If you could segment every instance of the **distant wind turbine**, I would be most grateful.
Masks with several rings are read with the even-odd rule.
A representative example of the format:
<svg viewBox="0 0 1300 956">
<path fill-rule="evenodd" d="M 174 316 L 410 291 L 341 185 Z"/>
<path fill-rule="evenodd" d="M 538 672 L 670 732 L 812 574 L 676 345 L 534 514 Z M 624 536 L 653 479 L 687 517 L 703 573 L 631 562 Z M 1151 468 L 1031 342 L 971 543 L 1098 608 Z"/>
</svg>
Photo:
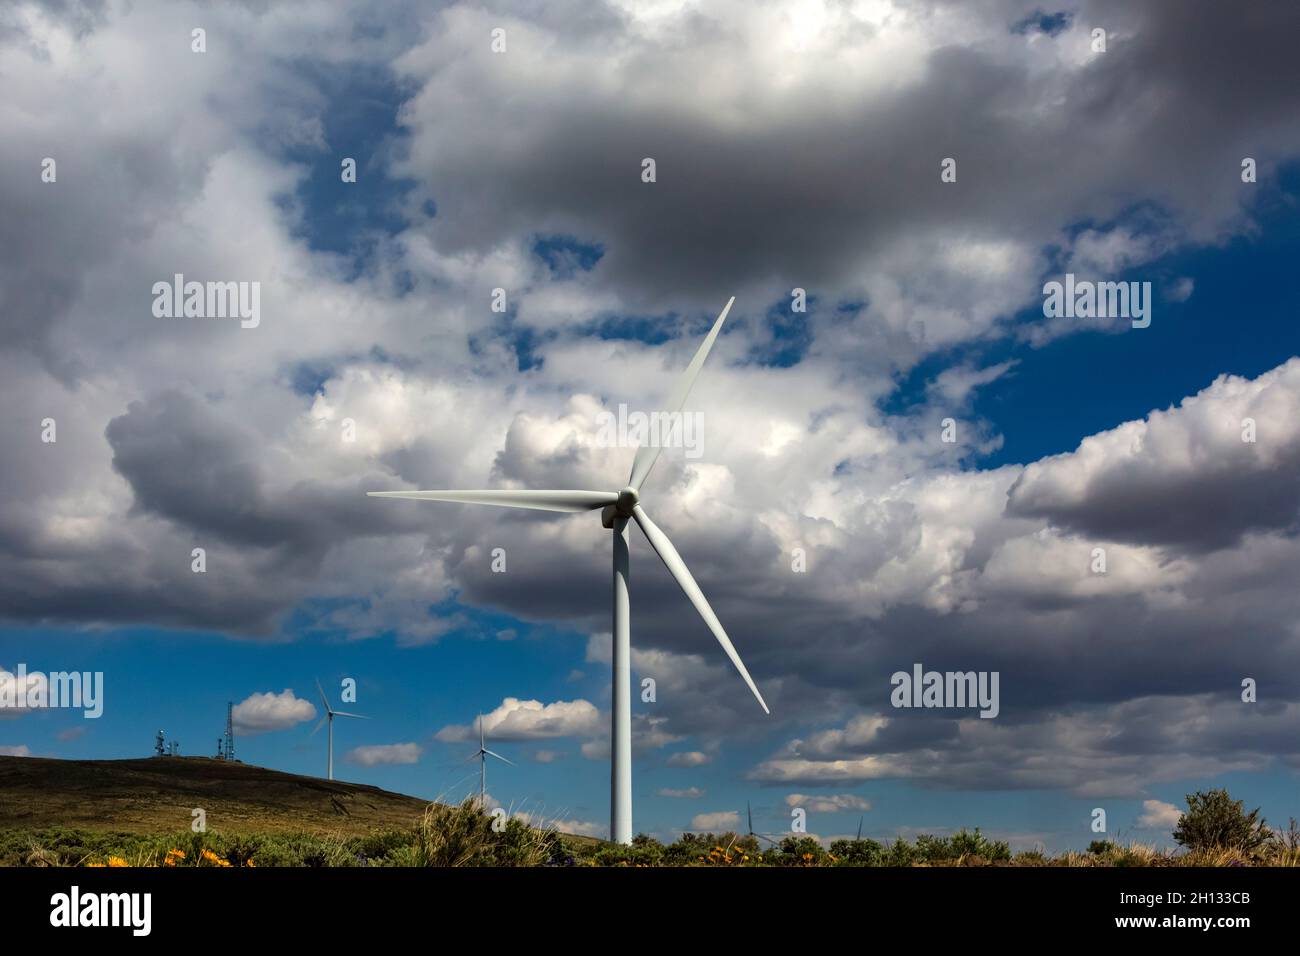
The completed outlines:
<svg viewBox="0 0 1300 956">
<path fill-rule="evenodd" d="M 327 769 L 327 779 L 333 780 L 333 720 L 335 716 L 363 719 L 370 719 L 368 716 L 333 710 L 326 697 L 318 679 L 316 683 L 326 714 L 316 726 L 310 735 L 314 736 L 324 724 L 328 724 L 328 746 Z"/>
<path fill-rule="evenodd" d="M 676 548 L 640 505 L 640 490 L 662 451 L 659 445 L 643 445 L 637 450 L 627 485 L 620 491 L 544 490 L 452 490 L 369 492 L 371 496 L 455 502 L 572 513 L 600 510 L 604 528 L 613 530 L 613 627 L 611 735 L 611 841 L 627 844 L 632 840 L 630 634 L 628 521 L 633 519 L 709 628 L 766 713 L 771 713 L 729 638 Z M 728 302 L 667 400 L 669 412 L 680 412 L 734 301 L 734 295 Z"/>
<path fill-rule="evenodd" d="M 764 840 L 774 846 L 780 846 L 778 841 L 766 835 L 756 832 L 753 827 L 752 812 L 749 802 L 747 800 L 748 836 Z"/>
<path fill-rule="evenodd" d="M 478 718 L 480 733 L 480 746 L 477 752 L 467 759 L 479 758 L 481 763 L 480 770 L 480 807 L 486 812 L 486 785 L 485 781 L 486 765 L 486 759 L 490 756 L 502 761 L 508 765 L 515 766 L 510 760 L 486 748 L 485 741 L 482 714 Z"/>
</svg>

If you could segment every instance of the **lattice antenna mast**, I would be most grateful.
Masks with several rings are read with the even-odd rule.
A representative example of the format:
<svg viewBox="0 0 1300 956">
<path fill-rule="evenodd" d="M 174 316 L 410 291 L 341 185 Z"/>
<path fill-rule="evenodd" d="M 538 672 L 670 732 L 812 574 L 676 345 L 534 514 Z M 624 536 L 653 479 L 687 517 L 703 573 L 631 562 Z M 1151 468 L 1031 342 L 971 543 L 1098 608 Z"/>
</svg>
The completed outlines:
<svg viewBox="0 0 1300 956">
<path fill-rule="evenodd" d="M 228 702 L 228 711 L 225 735 L 225 760 L 235 760 L 235 739 L 233 727 L 233 702 Z"/>
</svg>

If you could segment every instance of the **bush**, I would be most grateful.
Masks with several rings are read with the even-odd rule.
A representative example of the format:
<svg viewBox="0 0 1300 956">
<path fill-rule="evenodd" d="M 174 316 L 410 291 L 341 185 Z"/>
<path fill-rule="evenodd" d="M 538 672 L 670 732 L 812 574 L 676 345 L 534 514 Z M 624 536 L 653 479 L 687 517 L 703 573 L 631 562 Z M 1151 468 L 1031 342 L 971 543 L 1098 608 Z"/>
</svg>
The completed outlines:
<svg viewBox="0 0 1300 956">
<path fill-rule="evenodd" d="M 1248 854 L 1253 853 L 1269 842 L 1271 835 L 1263 820 L 1259 818 L 1259 807 L 1247 815 L 1241 801 L 1233 801 L 1225 788 L 1205 792 L 1199 791 L 1186 797 L 1188 808 L 1180 817 L 1172 836 L 1178 843 L 1193 850 L 1233 849 Z"/>
<path fill-rule="evenodd" d="M 826 852 L 818 841 L 811 837 L 802 837 L 786 836 L 777 848 L 764 856 L 764 861 L 780 866 L 816 866 L 825 865 L 830 862 Z"/>
<path fill-rule="evenodd" d="M 883 864 L 884 849 L 878 842 L 868 839 L 843 839 L 832 842 L 830 852 L 838 866 L 879 866 Z"/>
<path fill-rule="evenodd" d="M 920 853 L 910 844 L 899 836 L 886 851 L 882 860 L 883 866 L 898 867 L 908 867 L 921 860 Z"/>
</svg>

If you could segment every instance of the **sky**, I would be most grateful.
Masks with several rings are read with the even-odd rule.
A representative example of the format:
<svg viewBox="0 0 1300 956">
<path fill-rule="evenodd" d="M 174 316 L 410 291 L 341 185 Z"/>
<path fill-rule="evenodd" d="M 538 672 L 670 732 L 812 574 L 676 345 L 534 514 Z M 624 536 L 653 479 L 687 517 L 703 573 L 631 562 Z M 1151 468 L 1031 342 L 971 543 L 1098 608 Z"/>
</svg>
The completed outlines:
<svg viewBox="0 0 1300 956">
<path fill-rule="evenodd" d="M 665 448 L 641 501 L 682 553 L 771 708 L 766 716 L 638 530 L 631 531 L 634 830 L 659 836 L 747 827 L 779 837 L 804 810 L 809 834 L 890 838 L 976 827 L 1019 848 L 1084 848 L 1102 808 L 1109 838 L 1166 845 L 1186 793 L 1221 786 L 1275 823 L 1299 814 L 1300 337 L 1294 264 L 1300 251 L 1300 67 L 1291 50 L 1300 11 L 1287 4 L 1069 2 L 567 2 L 50 2 L 0 9 L 0 488 L 0 686 L 18 670 L 102 672 L 103 716 L 65 709 L 0 710 L 0 753 L 70 759 L 147 757 L 159 728 L 188 755 L 212 755 L 233 702 L 240 760 L 318 777 L 326 767 L 317 678 L 335 705 L 367 716 L 335 723 L 336 776 L 428 798 L 459 799 L 477 789 L 476 719 L 506 763 L 487 768 L 493 802 L 576 833 L 608 833 L 611 544 L 597 517 L 367 498 L 365 491 L 452 488 L 622 488 L 635 450 L 601 436 L 602 412 L 659 409 L 727 300 L 736 300 L 686 408 L 702 421 L 700 448 Z M 997 716 L 964 706 L 897 707 L 892 675 L 914 669 L 998 675 Z M 1149 284 L 1149 320 L 1046 314 L 1046 283 L 1078 281 Z M 258 283 L 258 318 L 156 315 L 154 283 Z"/>
</svg>

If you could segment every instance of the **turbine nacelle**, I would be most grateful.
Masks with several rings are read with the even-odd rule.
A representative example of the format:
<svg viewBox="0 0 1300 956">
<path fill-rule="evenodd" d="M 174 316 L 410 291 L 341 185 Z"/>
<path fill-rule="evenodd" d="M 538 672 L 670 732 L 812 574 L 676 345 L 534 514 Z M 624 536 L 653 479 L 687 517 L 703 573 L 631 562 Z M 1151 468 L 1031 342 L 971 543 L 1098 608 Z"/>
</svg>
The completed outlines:
<svg viewBox="0 0 1300 956">
<path fill-rule="evenodd" d="M 628 485 L 618 492 L 617 499 L 614 503 L 606 506 L 602 510 L 602 525 L 609 530 L 614 527 L 616 519 L 633 519 L 635 509 L 639 503 L 639 492 L 635 487 Z"/>
</svg>

